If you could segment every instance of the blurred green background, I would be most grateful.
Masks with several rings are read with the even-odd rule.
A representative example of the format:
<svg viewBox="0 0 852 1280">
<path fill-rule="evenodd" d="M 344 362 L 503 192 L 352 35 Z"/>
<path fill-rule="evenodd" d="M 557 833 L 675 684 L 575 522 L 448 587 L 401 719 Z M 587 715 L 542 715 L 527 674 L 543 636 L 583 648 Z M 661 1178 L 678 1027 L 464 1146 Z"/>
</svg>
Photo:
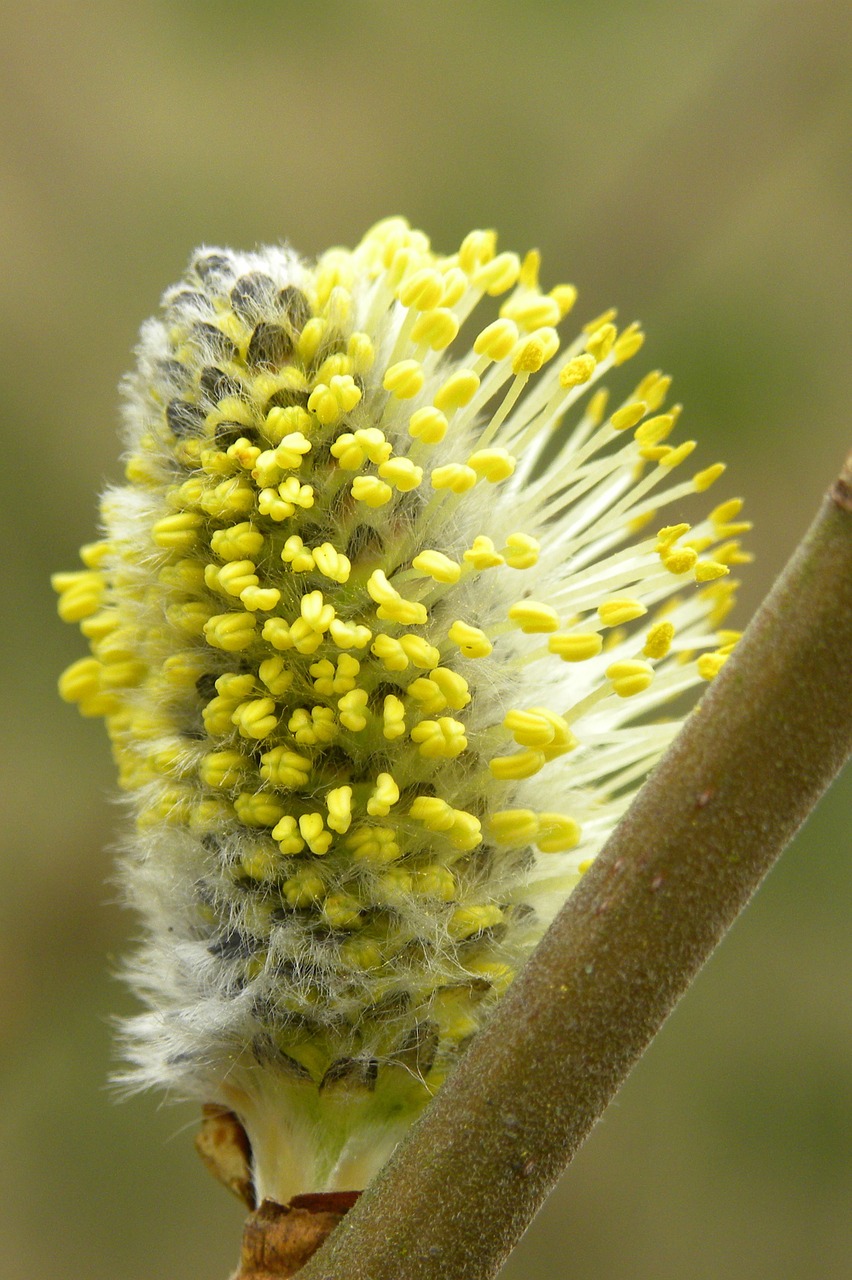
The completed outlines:
<svg viewBox="0 0 852 1280">
<path fill-rule="evenodd" d="M 801 533 L 849 443 L 851 8 L 821 0 L 611 0 L 607 3 L 287 3 L 282 0 L 101 0 L 0 5 L 0 212 L 5 638 L 13 650 L 0 669 L 6 713 L 0 905 L 2 1104 L 0 1111 L 0 1274 L 8 1280 L 157 1280 L 180 1275 L 223 1280 L 236 1258 L 242 1212 L 205 1174 L 190 1147 L 195 1111 L 145 1098 L 114 1106 L 105 1087 L 111 1056 L 109 1019 L 131 1004 L 109 973 L 135 925 L 113 902 L 108 847 L 121 825 L 102 725 L 81 720 L 55 696 L 56 675 L 83 651 L 76 632 L 59 624 L 47 582 L 50 570 L 75 567 L 77 546 L 92 537 L 97 489 L 119 475 L 115 392 L 141 323 L 198 241 L 242 246 L 285 238 L 309 256 L 332 243 L 353 243 L 377 217 L 401 211 L 449 252 L 472 225 L 497 226 L 503 247 L 543 250 L 545 283 L 574 279 L 585 319 L 613 303 L 651 334 L 639 364 L 671 370 L 704 466 L 721 454 L 731 466 L 718 494 L 743 493 L 756 524 L 740 622 L 761 597 Z M 843 1278 L 852 1255 L 852 874 L 849 776 L 829 796 L 642 1063 L 509 1264 L 508 1280 L 591 1276 L 647 1280 Z"/>
</svg>

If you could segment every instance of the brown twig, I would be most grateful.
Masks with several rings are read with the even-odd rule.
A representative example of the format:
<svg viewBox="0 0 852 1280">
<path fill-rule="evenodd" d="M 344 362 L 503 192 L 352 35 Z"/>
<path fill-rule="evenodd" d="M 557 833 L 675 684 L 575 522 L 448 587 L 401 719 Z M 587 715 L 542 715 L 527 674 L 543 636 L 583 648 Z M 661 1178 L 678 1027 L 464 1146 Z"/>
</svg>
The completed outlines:
<svg viewBox="0 0 852 1280">
<path fill-rule="evenodd" d="M 484 1280 L 494 1276 L 545 1197 L 663 1021 L 848 756 L 852 735 L 852 456 L 806 537 L 730 659 L 562 912 L 465 1060 L 367 1193 L 301 1274 L 304 1280 Z"/>
</svg>

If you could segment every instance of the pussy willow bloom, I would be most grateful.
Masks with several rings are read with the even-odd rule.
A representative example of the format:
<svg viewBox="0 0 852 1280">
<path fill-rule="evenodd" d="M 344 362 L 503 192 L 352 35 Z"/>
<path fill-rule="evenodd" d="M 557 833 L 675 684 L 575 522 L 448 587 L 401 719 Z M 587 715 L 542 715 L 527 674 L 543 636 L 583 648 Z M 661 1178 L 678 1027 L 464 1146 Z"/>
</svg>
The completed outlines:
<svg viewBox="0 0 852 1280">
<path fill-rule="evenodd" d="M 83 572 L 56 575 L 62 618 L 79 623 L 93 651 L 61 676 L 61 693 L 87 716 L 103 715 L 137 823 L 124 862 L 127 891 L 147 930 L 129 976 L 150 1010 L 126 1026 L 130 1085 L 154 1084 L 235 1110 L 250 1136 L 257 1194 L 284 1202 L 299 1192 L 363 1187 L 459 1057 L 680 726 L 671 700 L 716 673 L 738 636 L 720 628 L 731 604 L 740 501 L 726 501 L 690 527 L 680 509 L 721 475 L 721 463 L 683 475 L 695 442 L 670 444 L 679 409 L 663 409 L 670 379 L 652 371 L 612 407 L 598 381 L 640 350 L 639 326 L 616 330 L 613 311 L 591 321 L 563 345 L 557 330 L 576 300 L 573 286 L 540 287 L 538 254 L 497 253 L 493 232 L 473 231 L 452 256 L 434 254 L 425 235 L 394 218 L 374 227 L 355 250 L 332 249 L 311 266 L 283 247 L 243 254 L 203 248 L 142 331 L 137 370 L 126 383 L 127 484 L 102 499 L 104 539 L 82 549 Z"/>
</svg>

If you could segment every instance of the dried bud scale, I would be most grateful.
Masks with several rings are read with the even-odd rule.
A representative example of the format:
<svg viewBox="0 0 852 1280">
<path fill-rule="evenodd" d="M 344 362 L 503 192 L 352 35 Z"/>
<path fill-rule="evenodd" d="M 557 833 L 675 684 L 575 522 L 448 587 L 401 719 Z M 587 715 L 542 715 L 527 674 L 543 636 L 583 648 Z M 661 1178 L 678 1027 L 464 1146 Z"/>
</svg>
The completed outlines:
<svg viewBox="0 0 852 1280">
<path fill-rule="evenodd" d="M 498 253 L 492 232 L 474 232 L 447 258 L 399 218 L 376 225 L 354 251 L 334 249 L 309 266 L 287 249 L 201 250 L 141 336 L 136 373 L 126 382 L 127 483 L 103 498 L 104 539 L 83 549 L 84 571 L 56 576 L 62 618 L 79 623 L 93 651 L 63 674 L 59 689 L 87 715 L 104 715 L 137 824 L 123 863 L 128 897 L 143 916 L 147 937 L 129 976 L 150 1010 L 126 1026 L 129 1084 L 155 1085 L 236 1111 L 250 1136 L 258 1199 L 364 1186 L 455 1062 L 679 727 L 661 717 L 674 696 L 714 675 L 738 636 L 720 629 L 734 593 L 728 568 L 742 560 L 738 501 L 724 502 L 692 528 L 656 514 L 717 480 L 721 464 L 676 479 L 694 444 L 669 445 L 678 409 L 663 410 L 670 379 L 651 373 L 613 410 L 597 382 L 641 348 L 642 332 L 599 316 L 564 348 L 557 329 L 576 299 L 572 286 L 539 287 L 537 254 Z M 482 300 L 487 319 L 463 327 Z"/>
</svg>

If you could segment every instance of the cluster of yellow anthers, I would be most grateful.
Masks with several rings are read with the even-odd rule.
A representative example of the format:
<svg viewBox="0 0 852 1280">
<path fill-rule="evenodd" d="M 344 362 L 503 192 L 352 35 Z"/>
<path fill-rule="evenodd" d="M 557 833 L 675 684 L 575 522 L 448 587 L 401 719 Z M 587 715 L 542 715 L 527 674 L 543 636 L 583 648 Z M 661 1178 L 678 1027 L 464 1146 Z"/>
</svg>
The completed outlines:
<svg viewBox="0 0 852 1280">
<path fill-rule="evenodd" d="M 56 575 L 61 617 L 80 624 L 93 652 L 62 675 L 61 695 L 106 720 L 124 787 L 133 792 L 138 832 L 125 872 L 152 934 L 135 976 L 154 1013 L 130 1025 L 135 1074 L 236 1106 L 260 1150 L 254 1101 L 268 1075 L 321 1097 L 384 1082 L 398 1107 L 404 1080 L 428 1096 L 576 881 L 678 726 L 658 718 L 669 699 L 716 672 L 738 637 L 720 628 L 733 596 L 729 568 L 739 562 L 739 501 L 725 501 L 697 524 L 664 524 L 657 512 L 708 488 L 723 471 L 721 463 L 676 480 L 695 443 L 669 444 L 679 408 L 663 409 L 670 378 L 651 372 L 613 409 L 597 381 L 639 351 L 644 335 L 604 313 L 563 346 L 557 330 L 576 300 L 573 286 L 539 287 L 539 255 L 497 252 L 494 233 L 474 231 L 446 258 L 400 218 L 377 224 L 353 252 L 335 248 L 310 267 L 284 248 L 245 254 L 203 249 L 142 334 L 137 372 L 127 385 L 128 485 L 104 497 L 105 540 L 83 548 L 84 572 Z M 306 1190 L 344 1177 L 312 1166 Z M 482 301 L 493 310 L 479 327 L 467 321 Z"/>
</svg>

